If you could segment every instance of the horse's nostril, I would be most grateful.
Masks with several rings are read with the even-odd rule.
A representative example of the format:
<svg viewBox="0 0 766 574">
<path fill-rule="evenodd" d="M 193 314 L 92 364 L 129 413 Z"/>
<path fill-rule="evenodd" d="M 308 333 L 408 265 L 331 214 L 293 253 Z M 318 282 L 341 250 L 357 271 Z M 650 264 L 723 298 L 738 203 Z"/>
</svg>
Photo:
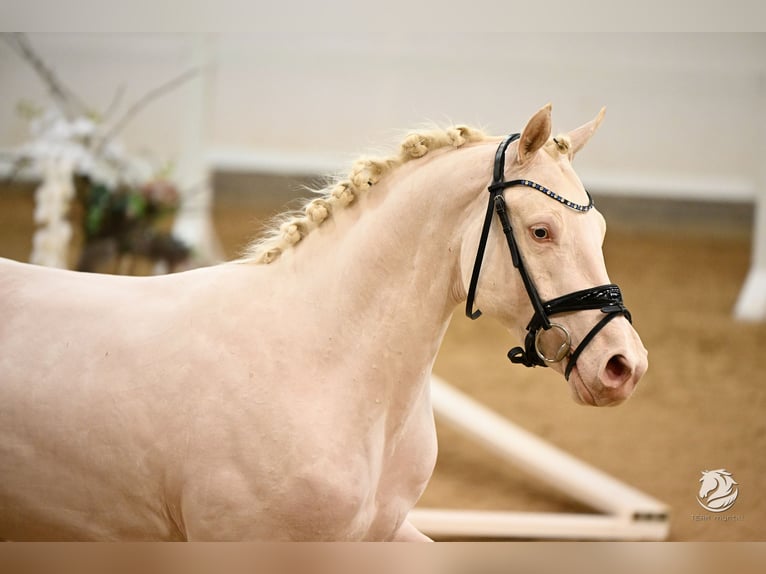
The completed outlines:
<svg viewBox="0 0 766 574">
<path fill-rule="evenodd" d="M 604 382 L 611 386 L 617 386 L 626 382 L 631 376 L 632 370 L 624 356 L 620 355 L 615 355 L 609 359 L 604 370 Z"/>
</svg>

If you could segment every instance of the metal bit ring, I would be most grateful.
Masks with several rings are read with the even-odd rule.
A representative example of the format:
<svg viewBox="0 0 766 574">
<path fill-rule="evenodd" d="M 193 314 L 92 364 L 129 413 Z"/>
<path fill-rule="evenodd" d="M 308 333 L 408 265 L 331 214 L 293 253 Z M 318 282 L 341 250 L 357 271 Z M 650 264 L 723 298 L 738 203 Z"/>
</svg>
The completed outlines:
<svg viewBox="0 0 766 574">
<path fill-rule="evenodd" d="M 571 348 L 571 336 L 567 329 L 561 324 L 551 322 L 550 327 L 547 331 L 542 329 L 538 331 L 535 337 L 535 350 L 540 359 L 547 363 L 556 363 L 561 361 L 568 356 Z M 556 329 L 562 333 L 564 337 L 564 341 L 558 349 L 553 357 L 554 358 L 547 358 L 540 348 L 540 336 L 544 333 L 552 329 Z"/>
</svg>

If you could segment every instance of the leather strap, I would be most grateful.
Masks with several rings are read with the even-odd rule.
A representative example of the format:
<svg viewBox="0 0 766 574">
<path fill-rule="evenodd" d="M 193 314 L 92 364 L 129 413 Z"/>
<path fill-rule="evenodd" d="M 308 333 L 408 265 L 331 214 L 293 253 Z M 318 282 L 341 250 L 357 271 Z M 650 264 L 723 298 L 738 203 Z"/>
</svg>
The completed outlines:
<svg viewBox="0 0 766 574">
<path fill-rule="evenodd" d="M 534 311 L 534 316 L 540 318 L 542 328 L 548 329 L 550 325 L 544 305 L 534 284 L 528 273 L 514 236 L 513 231 L 505 202 L 501 192 L 494 197 L 495 209 L 500 219 L 503 231 L 512 256 L 513 265 L 518 269 Z"/>
<path fill-rule="evenodd" d="M 611 320 L 621 315 L 621 312 L 610 312 L 604 317 L 592 328 L 570 356 L 565 371 L 565 379 L 568 380 L 572 370 L 576 364 L 576 362 L 580 355 L 587 345 L 591 342 L 598 332 L 604 328 Z"/>
<path fill-rule="evenodd" d="M 546 322 L 551 315 L 563 313 L 594 309 L 600 309 L 605 315 L 588 333 L 573 352 L 569 356 L 565 374 L 567 381 L 581 353 L 597 334 L 611 320 L 622 315 L 632 322 L 631 314 L 622 302 L 621 293 L 618 286 L 611 284 L 578 291 L 552 300 L 544 304 L 547 311 Z M 543 318 L 535 314 L 528 325 L 523 348 L 519 346 L 512 348 L 507 355 L 511 362 L 529 367 L 540 366 L 545 367 L 549 366 L 538 356 L 535 347 L 535 338 L 540 328 L 547 329 L 544 325 Z"/>
<path fill-rule="evenodd" d="M 555 314 L 582 310 L 597 309 L 601 308 L 605 313 L 613 310 L 628 311 L 622 304 L 622 296 L 620 288 L 615 284 L 606 284 L 573 292 L 546 302 L 544 306 L 545 310 L 548 314 Z"/>
<path fill-rule="evenodd" d="M 520 134 L 516 133 L 510 135 L 505 138 L 496 151 L 493 173 L 493 182 L 488 189 L 490 196 L 484 220 L 481 234 L 467 295 L 466 306 L 466 314 L 470 319 L 475 320 L 479 318 L 482 314 L 480 310 L 474 310 L 473 306 L 480 273 L 492 220 L 492 215 L 494 207 L 494 199 L 497 194 L 501 192 L 503 188 L 498 189 L 493 191 L 493 187 L 497 182 L 502 182 L 504 175 L 505 152 L 510 143 L 520 138 Z"/>
</svg>

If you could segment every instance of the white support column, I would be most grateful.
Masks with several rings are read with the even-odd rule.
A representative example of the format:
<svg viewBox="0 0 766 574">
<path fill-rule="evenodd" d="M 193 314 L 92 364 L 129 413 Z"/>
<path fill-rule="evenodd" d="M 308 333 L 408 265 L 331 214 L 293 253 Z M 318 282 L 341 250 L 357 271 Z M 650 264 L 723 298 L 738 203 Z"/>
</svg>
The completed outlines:
<svg viewBox="0 0 766 574">
<path fill-rule="evenodd" d="M 748 321 L 761 321 L 766 320 L 766 148 L 766 142 L 760 134 L 766 133 L 766 70 L 760 76 L 758 100 L 759 104 L 758 131 L 758 149 L 756 149 L 758 170 L 756 178 L 755 210 L 751 266 L 735 307 L 734 314 L 737 319 Z"/>
</svg>

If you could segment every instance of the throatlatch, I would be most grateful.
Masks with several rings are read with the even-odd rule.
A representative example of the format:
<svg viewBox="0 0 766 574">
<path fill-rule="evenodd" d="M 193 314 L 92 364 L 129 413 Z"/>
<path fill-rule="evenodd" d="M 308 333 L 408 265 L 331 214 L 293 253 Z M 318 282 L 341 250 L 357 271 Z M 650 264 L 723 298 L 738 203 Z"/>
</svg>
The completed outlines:
<svg viewBox="0 0 766 574">
<path fill-rule="evenodd" d="M 587 205 L 577 204 L 566 199 L 540 184 L 524 179 L 504 181 L 505 155 L 508 145 L 519 138 L 521 134 L 515 133 L 505 138 L 498 147 L 495 158 L 492 184 L 487 188 L 490 194 L 466 301 L 466 315 L 473 320 L 481 317 L 481 311 L 473 309 L 477 285 L 491 225 L 493 211 L 497 214 L 511 254 L 513 265 L 519 272 L 535 313 L 527 326 L 524 348 L 515 346 L 507 353 L 511 362 L 529 367 L 544 366 L 569 358 L 564 374 L 567 381 L 582 351 L 611 320 L 622 315 L 632 322 L 630 313 L 623 303 L 621 291 L 616 284 L 602 285 L 568 294 L 543 302 L 526 268 L 514 235 L 503 192 L 507 188 L 519 185 L 533 188 L 572 209 L 581 212 L 588 212 L 594 204 L 590 194 L 586 191 L 589 201 Z M 573 352 L 571 349 L 571 335 L 563 325 L 549 321 L 550 316 L 569 312 L 600 309 L 605 315 L 588 333 Z"/>
</svg>

